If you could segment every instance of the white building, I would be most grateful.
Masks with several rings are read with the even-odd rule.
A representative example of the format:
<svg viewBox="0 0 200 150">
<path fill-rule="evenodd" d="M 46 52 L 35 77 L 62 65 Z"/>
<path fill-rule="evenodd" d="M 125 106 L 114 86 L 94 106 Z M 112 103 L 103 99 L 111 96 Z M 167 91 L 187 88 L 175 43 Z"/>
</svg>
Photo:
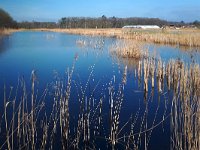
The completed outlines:
<svg viewBox="0 0 200 150">
<path fill-rule="evenodd" d="M 160 29 L 160 27 L 156 25 L 126 25 L 128 26 L 124 26 L 123 29 L 127 29 L 125 28 L 129 29 L 131 28 L 138 29 Z"/>
</svg>

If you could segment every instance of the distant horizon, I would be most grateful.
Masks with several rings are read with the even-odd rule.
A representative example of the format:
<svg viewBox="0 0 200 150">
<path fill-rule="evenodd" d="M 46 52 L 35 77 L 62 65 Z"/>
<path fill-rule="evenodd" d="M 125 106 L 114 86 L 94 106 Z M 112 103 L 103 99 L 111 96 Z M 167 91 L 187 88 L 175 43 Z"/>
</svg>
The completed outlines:
<svg viewBox="0 0 200 150">
<path fill-rule="evenodd" d="M 51 22 L 56 22 L 63 17 L 85 17 L 98 18 L 104 15 L 109 18 L 114 16 L 117 18 L 128 18 L 132 17 L 141 18 L 157 18 L 171 22 L 179 22 L 183 21 L 187 23 L 192 22 L 196 20 L 200 20 L 200 0 L 176 0 L 176 3 L 172 0 L 165 0 L 161 1 L 157 0 L 148 1 L 142 0 L 135 0 L 134 2 L 130 0 L 123 0 L 125 1 L 117 0 L 108 0 L 110 1 L 102 0 L 86 0 L 88 1 L 80 0 L 71 1 L 61 0 L 57 1 L 53 0 L 36 0 L 32 1 L 22 0 L 16 0 L 15 2 L 10 0 L 1 0 L 0 7 L 6 11 L 18 22 L 26 21 Z"/>
<path fill-rule="evenodd" d="M 13 18 L 15 21 L 20 22 L 50 22 L 59 23 L 59 20 L 66 17 L 67 18 L 74 18 L 72 17 L 77 18 L 75 17 L 80 18 L 101 18 L 103 15 L 95 17 L 85 16 L 64 16 L 56 20 L 52 20 L 46 19 L 42 20 L 38 19 L 40 20 L 24 20 L 18 21 Z M 154 17 L 139 17 L 135 16 L 129 17 L 122 17 L 112 16 L 108 16 L 104 15 L 108 18 L 112 18 L 113 17 L 122 19 L 131 18 L 141 18 L 142 20 L 142 18 L 146 19 L 144 18 L 151 19 L 158 19 L 169 22 L 175 22 L 179 23 L 183 21 L 185 23 L 193 23 L 195 21 L 200 21 L 200 20 L 197 20 L 197 19 L 193 21 L 189 22 L 185 22 L 184 20 L 178 21 L 165 20 L 165 19 Z"/>
</svg>

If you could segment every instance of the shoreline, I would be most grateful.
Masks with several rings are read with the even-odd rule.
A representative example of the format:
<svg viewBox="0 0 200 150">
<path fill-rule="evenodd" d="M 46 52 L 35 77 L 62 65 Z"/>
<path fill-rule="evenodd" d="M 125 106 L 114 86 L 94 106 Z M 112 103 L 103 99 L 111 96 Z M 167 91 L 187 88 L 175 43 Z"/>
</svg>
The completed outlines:
<svg viewBox="0 0 200 150">
<path fill-rule="evenodd" d="M 16 32 L 24 31 L 26 29 L 13 29 L 8 28 L 4 29 L 0 29 L 0 36 L 9 35 Z"/>
<path fill-rule="evenodd" d="M 122 33 L 122 29 L 118 28 L 114 28 L 98 29 L 91 28 L 89 29 L 84 29 L 80 28 L 74 29 L 62 29 L 56 28 L 58 29 L 51 29 L 41 28 L 39 29 L 32 29 L 32 31 L 48 31 L 52 32 L 65 33 L 79 35 L 97 36 L 113 37 L 117 37 L 118 38 Z"/>
<path fill-rule="evenodd" d="M 53 32 L 64 33 L 80 35 L 94 36 L 98 36 L 111 37 L 122 39 L 126 39 L 143 42 L 159 44 L 163 45 L 182 46 L 198 48 L 200 47 L 200 30 L 198 29 L 153 29 L 149 30 L 141 29 L 124 29 L 120 28 L 90 29 L 84 29 L 80 28 L 74 29 L 63 29 L 57 28 L 55 29 L 40 28 L 36 29 L 4 29 L 3 31 L 5 35 L 20 31 L 32 31 Z"/>
<path fill-rule="evenodd" d="M 143 42 L 158 44 L 164 45 L 168 45 L 184 47 L 189 47 L 200 48 L 200 30 L 198 29 L 153 29 L 149 30 L 141 29 L 128 29 L 116 28 L 96 29 L 83 29 L 77 28 L 79 29 L 33 29 L 33 31 L 45 31 L 56 32 L 72 34 L 82 35 L 97 36 L 112 37 L 122 39 L 126 39 Z"/>
</svg>

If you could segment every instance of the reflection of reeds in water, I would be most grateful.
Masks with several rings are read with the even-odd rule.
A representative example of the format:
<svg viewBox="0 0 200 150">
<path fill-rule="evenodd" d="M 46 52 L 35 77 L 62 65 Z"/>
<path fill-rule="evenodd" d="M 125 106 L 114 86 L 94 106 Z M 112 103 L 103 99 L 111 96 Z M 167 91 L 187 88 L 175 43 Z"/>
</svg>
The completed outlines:
<svg viewBox="0 0 200 150">
<path fill-rule="evenodd" d="M 164 86 L 164 80 L 167 84 L 167 90 L 173 90 L 173 98 L 171 112 L 171 119 L 172 135 L 171 139 L 172 143 L 171 148 L 174 149 L 194 149 L 196 150 L 200 148 L 200 119 L 199 121 L 200 115 L 200 103 L 199 99 L 200 93 L 199 95 L 200 89 L 200 68 L 198 64 L 191 64 L 189 67 L 178 59 L 177 61 L 173 60 L 170 61 L 166 64 L 159 59 L 156 63 L 155 59 L 150 58 L 140 61 L 138 69 L 138 78 L 139 82 L 141 82 L 140 78 L 144 77 L 143 82 L 144 82 L 143 87 L 144 85 L 144 92 L 148 91 L 147 86 L 148 88 L 148 80 L 152 82 L 152 90 L 154 87 L 154 77 L 153 75 L 155 70 L 156 75 L 157 89 L 161 94 L 165 91 Z M 144 71 L 144 75 L 141 74 L 141 69 Z"/>
<path fill-rule="evenodd" d="M 74 71 L 74 63 L 71 70 L 72 71 L 67 70 L 67 79 L 66 83 L 57 77 L 55 82 L 53 86 L 53 104 L 49 115 L 44 108 L 45 107 L 45 100 L 49 89 L 47 88 L 44 92 L 40 99 L 38 99 L 38 92 L 35 87 L 36 79 L 35 71 L 33 71 L 31 77 L 32 83 L 31 88 L 30 97 L 28 96 L 24 80 L 19 80 L 19 84 L 16 90 L 16 95 L 13 99 L 12 95 L 12 88 L 8 97 L 6 94 L 6 87 L 4 94 L 4 115 L 0 117 L 4 118 L 4 123 L 1 119 L 1 127 L 2 129 L 1 134 L 7 133 L 6 134 L 5 142 L 1 143 L 0 149 L 4 149 L 6 148 L 10 150 L 13 149 L 54 149 L 56 145 L 54 144 L 61 141 L 61 149 L 79 149 L 81 145 L 85 147 L 83 149 L 94 148 L 94 141 L 90 139 L 96 136 L 102 136 L 102 108 L 103 98 L 100 99 L 97 107 L 95 107 L 93 95 L 98 85 L 96 85 L 92 92 L 88 96 L 86 91 L 89 86 L 92 75 L 93 74 L 94 66 L 91 67 L 91 72 L 86 83 L 85 87 L 76 83 L 74 83 L 77 90 L 80 107 L 77 122 L 70 122 L 70 117 L 73 118 L 73 116 L 70 116 L 69 105 L 70 98 L 72 85 L 72 75 Z M 115 145 L 116 140 L 116 135 L 118 130 L 119 120 L 119 115 L 123 98 L 121 96 L 123 88 L 118 92 L 115 97 L 114 91 L 109 91 L 110 96 L 111 114 L 111 122 L 110 126 L 111 134 L 110 139 L 111 143 Z M 15 107 L 15 101 L 19 102 L 17 110 Z M 72 131 L 71 124 L 77 124 L 73 127 L 75 131 Z M 126 70 L 124 73 L 124 78 L 126 78 Z M 94 118 L 98 115 L 97 120 Z M 18 92 L 20 93 L 19 98 L 18 96 Z M 31 101 L 29 103 L 29 97 Z M 10 107 L 14 109 L 10 110 Z M 99 114 L 97 113 L 99 109 Z M 58 134 L 60 136 L 58 139 Z"/>
<path fill-rule="evenodd" d="M 56 148 L 60 140 L 61 149 L 79 149 L 82 147 L 85 149 L 96 149 L 96 143 L 99 139 L 103 139 L 107 145 L 114 149 L 120 145 L 125 149 L 139 149 L 143 148 L 147 149 L 148 147 L 153 129 L 163 123 L 170 115 L 165 115 L 166 111 L 164 109 L 163 120 L 157 122 L 158 111 L 160 106 L 158 105 L 151 125 L 148 121 L 148 115 L 150 100 L 153 96 L 153 90 L 158 90 L 158 92 L 164 94 L 165 88 L 164 83 L 167 83 L 167 90 L 173 90 L 174 97 L 172 103 L 171 114 L 171 129 L 172 133 L 171 140 L 171 149 L 199 149 L 200 142 L 199 139 L 200 134 L 199 130 L 200 126 L 200 105 L 199 101 L 200 83 L 200 70 L 199 65 L 195 64 L 188 66 L 180 61 L 171 60 L 166 64 L 159 59 L 145 57 L 137 61 L 138 65 L 137 72 L 138 78 L 144 87 L 144 93 L 152 93 L 146 96 L 145 107 L 143 114 L 140 114 L 140 107 L 136 114 L 131 116 L 125 124 L 120 123 L 120 116 L 124 99 L 124 87 L 127 81 L 127 74 L 128 66 L 125 66 L 121 82 L 117 91 L 115 85 L 115 76 L 105 88 L 106 90 L 102 91 L 100 99 L 95 99 L 94 93 L 99 83 L 97 83 L 92 91 L 90 90 L 88 95 L 87 90 L 90 86 L 90 82 L 93 75 L 94 66 L 91 67 L 91 72 L 86 82 L 85 86 L 72 80 L 74 69 L 74 63 L 71 69 L 67 71 L 67 77 L 66 82 L 57 77 L 53 87 L 52 97 L 53 101 L 50 114 L 45 111 L 47 94 L 49 90 L 47 87 L 40 98 L 36 89 L 36 78 L 34 70 L 32 73 L 32 83 L 30 95 L 28 94 L 26 85 L 24 80 L 20 80 L 15 93 L 12 87 L 8 96 L 5 86 L 4 90 L 4 113 L 1 117 L 1 134 L 5 134 L 4 142 L 0 145 L 0 149 L 52 149 Z M 73 120 L 74 117 L 70 113 L 70 107 L 69 103 L 71 99 L 72 85 L 74 85 L 77 91 L 78 103 L 77 117 Z M 104 102 L 109 99 L 109 126 L 102 126 L 105 125 L 103 116 Z M 139 131 L 135 129 L 135 125 L 139 119 Z M 105 93 L 109 94 L 107 99 Z M 122 131 L 126 129 L 125 133 Z"/>
<path fill-rule="evenodd" d="M 116 91 L 115 84 L 115 75 L 108 85 L 107 90 L 100 94 L 103 96 L 98 100 L 94 98 L 94 93 L 99 83 L 97 83 L 92 91 L 90 91 L 88 95 L 86 90 L 89 88 L 94 68 L 94 66 L 91 67 L 91 72 L 84 87 L 80 84 L 72 80 L 72 76 L 74 71 L 74 64 L 71 70 L 67 70 L 67 78 L 65 82 L 56 76 L 52 91 L 47 87 L 39 99 L 39 95 L 35 85 L 37 83 L 36 78 L 35 71 L 32 72 L 32 82 L 30 95 L 28 94 L 26 85 L 24 80 L 19 80 L 19 84 L 16 90 L 16 95 L 12 99 L 12 94 L 6 95 L 6 88 L 4 94 L 4 115 L 2 117 L 4 121 L 1 120 L 1 134 L 6 133 L 5 141 L 0 145 L 0 149 L 56 149 L 58 146 L 62 149 L 79 149 L 82 147 L 85 149 L 96 149 L 96 143 L 99 139 L 103 139 L 106 144 L 113 149 L 117 148 L 120 145 L 127 149 L 134 147 L 137 148 L 142 147 L 140 142 L 144 136 L 149 139 L 150 134 L 146 135 L 147 126 L 144 128 L 147 123 L 147 109 L 144 113 L 141 119 L 143 120 L 139 133 L 135 133 L 134 129 L 133 129 L 139 116 L 139 112 L 134 116 L 132 116 L 123 126 L 120 120 L 120 116 L 124 97 L 124 87 L 127 81 L 127 67 L 125 67 L 121 83 Z M 69 104 L 71 95 L 72 86 L 73 82 L 77 91 L 78 101 L 79 105 L 78 106 L 76 121 L 73 120 L 74 116 L 70 112 Z M 105 126 L 105 120 L 103 111 L 105 111 L 103 107 L 106 97 L 105 92 L 108 92 L 109 108 L 109 127 Z M 50 107 L 51 112 L 46 112 L 47 103 L 46 99 L 49 92 L 52 94 L 53 102 Z M 131 127 L 130 133 L 129 137 L 122 131 L 129 126 Z M 154 130 L 148 128 L 148 132 Z M 144 147 L 148 147 L 147 141 Z M 148 109 L 148 104 L 145 108 Z M 16 101 L 18 104 L 14 105 Z M 134 143 L 132 141 L 134 137 Z M 10 93 L 12 93 L 13 88 Z"/>
<path fill-rule="evenodd" d="M 200 68 L 198 64 L 194 64 L 189 65 L 179 60 L 170 60 L 166 65 L 161 59 L 157 59 L 148 57 L 143 57 L 144 59 L 137 60 L 137 64 L 135 68 L 137 73 L 137 77 L 139 85 L 143 82 L 143 87 L 145 95 L 145 99 L 147 98 L 147 94 L 149 89 L 148 82 L 151 82 L 151 90 L 157 90 L 161 95 L 165 91 L 173 91 L 173 96 L 171 112 L 171 129 L 172 133 L 171 142 L 171 148 L 174 149 L 196 149 L 194 150 L 200 149 L 200 119 L 199 121 L 200 115 L 200 106 L 199 99 L 200 93 L 199 95 L 200 89 Z M 123 55 L 119 55 L 118 59 L 123 59 Z M 155 84 L 153 83 L 157 83 L 157 89 L 155 89 Z M 165 89 L 165 84 L 166 82 L 167 89 Z M 123 61 L 126 65 L 129 63 Z"/>
<path fill-rule="evenodd" d="M 90 48 L 102 50 L 104 46 L 104 38 L 102 37 L 98 37 L 94 36 L 96 37 L 88 36 L 86 36 L 81 38 L 77 40 L 76 39 L 76 44 L 80 47 L 86 48 Z"/>
<path fill-rule="evenodd" d="M 191 88 L 195 91 L 199 91 L 200 90 L 198 86 L 199 82 L 199 65 L 197 64 L 191 64 L 188 68 L 188 65 L 183 63 L 179 60 L 170 60 L 167 64 L 159 59 L 152 58 L 148 57 L 150 58 L 146 58 L 139 60 L 135 61 L 139 65 L 133 64 L 137 66 L 133 68 L 137 69 L 136 70 L 139 82 L 140 83 L 142 78 L 144 87 L 144 91 L 148 92 L 148 82 L 151 82 L 151 88 L 154 88 L 156 82 L 159 93 L 164 91 L 164 86 L 165 80 L 168 90 L 173 89 L 173 92 L 176 93 L 180 91 L 184 93 L 186 92 L 183 90 L 187 90 L 186 85 L 188 85 L 188 83 L 193 84 L 189 87 Z M 126 61 L 122 61 L 126 64 L 127 64 Z"/>
</svg>

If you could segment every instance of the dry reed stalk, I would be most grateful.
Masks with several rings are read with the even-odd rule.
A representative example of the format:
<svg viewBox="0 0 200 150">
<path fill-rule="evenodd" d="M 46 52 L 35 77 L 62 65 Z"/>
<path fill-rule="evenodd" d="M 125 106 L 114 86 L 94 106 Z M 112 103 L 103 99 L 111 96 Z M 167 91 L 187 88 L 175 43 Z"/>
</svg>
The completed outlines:
<svg viewBox="0 0 200 150">
<path fill-rule="evenodd" d="M 127 80 L 127 66 L 125 66 L 123 75 L 122 80 L 122 84 L 126 84 Z"/>
<path fill-rule="evenodd" d="M 33 29 L 35 30 L 44 31 L 61 32 L 66 33 L 83 35 L 98 36 L 111 37 L 115 37 L 121 39 L 127 39 L 139 41 L 150 42 L 160 44 L 174 45 L 185 46 L 196 47 L 200 47 L 200 41 L 199 43 L 200 35 L 200 30 L 196 29 L 187 30 L 187 29 L 174 30 L 174 29 L 154 30 L 135 29 L 127 30 L 122 29 L 118 28 L 119 29 Z"/>
<path fill-rule="evenodd" d="M 31 132 L 32 138 L 32 143 L 31 141 L 32 146 L 32 150 L 36 149 L 35 148 L 35 115 L 34 111 L 35 107 L 35 96 L 34 98 L 35 94 L 35 88 L 36 74 L 35 70 L 33 70 L 31 74 L 32 85 L 31 92 L 31 113 L 32 111 L 31 116 L 31 130 L 32 134 Z"/>
<path fill-rule="evenodd" d="M 167 86 L 169 91 L 171 88 L 170 84 L 171 84 L 170 80 L 171 82 L 171 67 L 170 63 L 171 63 L 170 61 L 167 65 L 166 71 L 167 81 Z"/>
<path fill-rule="evenodd" d="M 144 92 L 148 92 L 148 84 L 149 70 L 149 66 L 148 68 L 149 61 L 148 60 L 144 60 Z"/>
<path fill-rule="evenodd" d="M 173 95 L 174 95 L 171 115 L 172 135 L 172 149 L 195 149 L 193 150 L 199 149 L 200 142 L 199 137 L 200 133 L 199 131 L 200 125 L 199 120 L 200 116 L 199 115 L 200 109 L 199 105 L 200 77 L 200 68 L 198 64 L 192 64 L 188 69 L 188 65 L 178 60 L 177 61 L 173 60 L 170 61 L 166 64 L 160 60 L 158 60 L 155 71 L 157 75 L 158 91 L 163 92 L 164 90 L 164 81 L 167 81 L 167 90 L 173 90 Z M 144 72 L 144 91 L 146 91 L 146 86 L 149 78 L 153 73 L 152 68 L 154 68 L 155 60 L 151 59 L 146 59 L 139 61 L 138 71 L 138 80 L 141 76 L 141 72 Z M 143 119 L 142 124 L 146 127 L 145 121 Z M 150 80 L 153 81 L 153 79 Z"/>
<path fill-rule="evenodd" d="M 108 88 L 110 111 L 110 132 L 108 140 L 110 141 L 111 147 L 114 150 L 116 145 L 119 143 L 118 138 L 119 134 L 123 128 L 123 126 L 121 130 L 119 130 L 120 118 L 120 114 L 122 106 L 124 94 L 123 95 L 124 85 L 127 82 L 124 82 L 124 79 L 127 74 L 127 66 L 125 66 L 121 84 L 117 92 L 115 92 L 114 87 L 112 84 L 115 83 L 115 78 L 113 78 L 114 81 L 109 83 L 110 86 Z"/>
<path fill-rule="evenodd" d="M 163 44 L 167 44 L 183 46 L 198 47 L 200 46 L 200 43 L 197 41 L 200 36 L 199 30 L 176 30 L 177 31 L 171 30 L 166 30 L 166 32 L 162 32 L 161 30 L 154 30 L 150 31 L 144 30 L 135 30 L 133 29 L 128 32 L 124 32 L 124 38 L 129 39 L 144 41 L 156 43 Z M 196 31 L 196 33 L 194 32 Z"/>
<path fill-rule="evenodd" d="M 67 83 L 60 81 L 56 81 L 56 88 L 53 97 L 54 101 L 50 117 L 44 116 L 41 125 L 42 134 L 40 137 L 38 133 L 40 131 L 37 126 L 38 118 L 41 109 L 44 104 L 36 105 L 37 94 L 34 83 L 36 78 L 35 76 L 35 72 L 32 73 L 32 91 L 30 95 L 31 105 L 31 112 L 28 111 L 27 101 L 28 99 L 24 81 L 22 84 L 22 91 L 21 101 L 17 109 L 15 105 L 16 97 L 12 102 L 10 96 L 6 97 L 6 89 L 4 86 L 4 116 L 6 132 L 6 141 L 5 141 L 7 149 L 22 148 L 36 148 L 38 147 L 42 149 L 48 148 L 53 149 L 53 145 L 58 129 L 60 130 L 63 150 L 72 148 L 77 149 L 83 144 L 85 149 L 92 147 L 91 145 L 96 142 L 95 139 L 96 133 L 92 134 L 93 128 L 94 127 L 92 123 L 95 115 L 92 112 L 94 104 L 92 105 L 94 91 L 96 87 L 87 97 L 86 92 L 90 85 L 90 81 L 94 70 L 94 66 L 91 67 L 92 70 L 84 88 L 80 85 L 75 85 L 81 90 L 78 94 L 80 105 L 80 110 L 74 131 L 71 131 L 70 124 L 69 102 L 72 85 L 72 77 L 74 70 L 74 64 L 70 72 L 68 69 Z M 165 63 L 160 60 L 145 58 L 140 60 L 137 72 L 138 74 L 138 80 L 140 77 L 141 79 L 144 71 L 144 91 L 148 88 L 148 82 L 152 82 L 152 88 L 154 87 L 153 82 L 158 82 L 158 90 L 162 93 L 165 91 L 162 85 L 166 79 L 168 86 L 168 90 L 173 90 L 174 97 L 172 103 L 171 121 L 172 133 L 172 143 L 171 147 L 174 149 L 199 149 L 200 141 L 199 143 L 200 112 L 199 89 L 200 81 L 200 70 L 199 65 L 195 64 L 191 65 L 188 69 L 188 65 L 178 61 L 171 61 L 165 65 Z M 117 92 L 114 88 L 115 75 L 109 85 L 109 89 L 110 125 L 109 134 L 107 139 L 104 137 L 111 145 L 112 149 L 116 148 L 122 141 L 123 138 L 127 149 L 132 148 L 139 149 L 141 145 L 140 141 L 144 139 L 144 145 L 146 150 L 148 147 L 152 131 L 155 128 L 166 120 L 168 116 L 167 116 L 160 122 L 156 124 L 156 118 L 159 107 L 156 110 L 152 125 L 148 124 L 148 117 L 149 98 L 145 102 L 146 106 L 144 114 L 141 118 L 140 129 L 139 133 L 134 133 L 133 129 L 135 122 L 131 117 L 131 130 L 127 136 L 120 137 L 120 133 L 129 122 L 129 121 L 120 129 L 120 114 L 123 102 L 124 78 L 126 79 L 127 71 L 128 67 L 125 65 L 122 82 Z M 99 102 L 98 107 L 99 108 L 98 125 L 102 124 L 103 101 L 105 97 L 102 97 Z M 12 115 L 13 121 L 10 122 L 7 117 L 8 106 L 12 105 Z M 15 137 L 17 137 L 18 142 L 16 146 Z M 155 73 L 157 75 L 157 79 L 153 77 Z M 137 114 L 134 120 L 137 120 L 138 116 Z M 32 141 L 33 137 L 33 133 L 35 141 Z M 5 143 L 0 148 L 4 148 Z M 18 123 L 14 122 L 15 118 Z M 98 126 L 99 131 L 100 133 L 100 126 Z"/>
<path fill-rule="evenodd" d="M 173 90 L 174 97 L 172 103 L 171 117 L 172 139 L 172 144 L 171 148 L 174 149 L 195 149 L 193 150 L 199 149 L 199 139 L 200 131 L 199 133 L 200 124 L 199 120 L 200 116 L 199 117 L 200 107 L 199 103 L 200 77 L 200 68 L 198 64 L 189 65 L 190 67 L 179 60 L 177 61 L 171 60 L 166 64 L 159 59 L 156 66 L 155 65 L 156 70 L 158 87 L 158 91 L 163 92 L 164 90 L 163 84 L 165 79 L 167 82 L 167 86 L 168 90 Z M 145 78 L 148 79 L 147 70 L 149 71 L 148 68 L 153 68 L 151 65 L 155 64 L 150 62 L 151 60 L 143 59 L 141 64 L 144 63 L 143 67 L 138 67 L 138 74 L 140 74 L 141 70 L 144 72 L 144 90 L 145 91 L 146 82 L 149 82 Z M 146 127 L 145 119 L 141 123 Z M 150 64 L 148 65 L 145 64 Z"/>
<path fill-rule="evenodd" d="M 93 36 L 86 36 L 82 38 L 81 38 L 76 41 L 76 43 L 79 47 L 88 48 L 92 48 L 98 50 L 102 50 L 104 46 L 104 38 L 100 36 L 99 37 Z"/>
<path fill-rule="evenodd" d="M 115 43 L 111 45 L 109 49 L 111 54 L 116 55 L 119 57 L 126 58 L 132 58 L 139 59 L 143 57 L 144 56 L 143 45 L 141 43 L 135 42 L 129 40 L 125 40 L 123 41 L 118 41 Z"/>
<path fill-rule="evenodd" d="M 150 66 L 150 70 L 151 78 L 152 88 L 156 87 L 155 86 L 154 78 L 155 70 L 155 62 L 152 58 L 149 64 Z"/>
<path fill-rule="evenodd" d="M 157 77 L 158 89 L 159 92 L 162 92 L 161 83 L 162 77 L 161 79 L 162 76 L 162 72 L 161 74 L 162 70 L 161 71 L 162 67 L 162 63 L 160 59 L 159 60 L 157 66 L 157 71 L 158 69 L 157 73 Z"/>
<path fill-rule="evenodd" d="M 21 107 L 22 103 L 20 102 L 19 106 L 16 110 L 16 112 L 14 111 L 15 109 L 13 109 L 11 110 L 15 112 L 13 113 L 14 112 L 10 112 L 12 113 L 12 118 L 10 122 L 10 126 L 9 129 L 7 128 L 7 131 L 6 132 L 10 134 L 6 137 L 7 140 L 1 145 L 0 149 L 2 149 L 7 142 L 11 140 L 12 141 L 11 143 L 9 142 L 10 145 L 7 144 L 7 147 L 9 147 L 9 149 L 15 149 L 17 146 L 18 144 L 19 148 L 27 147 L 29 142 L 30 142 L 32 137 L 31 136 L 31 128 L 29 128 L 29 133 L 23 134 L 21 133 L 24 133 L 20 131 L 22 131 L 21 128 L 24 123 L 24 121 L 27 126 L 28 124 L 29 123 L 25 121 L 27 120 L 21 120 L 21 115 L 18 114 L 21 114 L 17 112 L 21 112 Z M 18 126 L 15 126 L 17 127 L 13 129 L 13 125 L 15 121 L 15 114 L 16 115 L 18 115 L 18 120 L 16 120 L 18 122 Z M 27 137 L 27 141 L 26 142 L 28 143 L 23 143 L 23 139 L 21 142 L 21 137 Z M 5 112 L 6 116 L 4 116 L 5 120 L 7 120 L 7 112 Z M 15 107 L 15 101 L 14 99 L 14 103 L 10 103 L 11 106 L 11 104 L 14 105 L 13 108 Z M 30 117 L 32 112 L 28 115 L 26 116 Z M 10 104 L 8 103 L 7 103 L 5 108 L 7 108 L 8 104 Z M 29 122 L 30 123 L 31 118 L 28 118 Z M 7 127 L 8 127 L 8 122 L 5 122 L 6 125 L 7 123 Z M 27 135 L 30 133 L 29 137 Z M 34 108 L 37 109 L 38 109 L 38 107 Z M 19 139 L 15 138 L 18 137 L 19 137 Z M 15 143 L 17 142 L 19 141 L 19 143 Z M 35 109 L 34 111 L 36 111 Z M 11 129 L 11 133 L 10 131 Z M 17 140 L 14 140 L 15 139 Z M 30 139 L 29 138 L 30 137 Z"/>
<path fill-rule="evenodd" d="M 138 72 L 138 78 L 139 88 L 141 85 L 141 79 L 143 71 L 142 66 L 142 61 L 139 61 Z"/>
<path fill-rule="evenodd" d="M 9 137 L 8 121 L 7 116 L 7 108 L 10 102 L 8 101 L 7 103 L 6 96 L 6 88 L 4 84 L 4 112 L 5 118 L 4 116 L 5 120 L 6 134 L 6 139 L 8 150 L 11 150 L 11 147 Z"/>
</svg>

